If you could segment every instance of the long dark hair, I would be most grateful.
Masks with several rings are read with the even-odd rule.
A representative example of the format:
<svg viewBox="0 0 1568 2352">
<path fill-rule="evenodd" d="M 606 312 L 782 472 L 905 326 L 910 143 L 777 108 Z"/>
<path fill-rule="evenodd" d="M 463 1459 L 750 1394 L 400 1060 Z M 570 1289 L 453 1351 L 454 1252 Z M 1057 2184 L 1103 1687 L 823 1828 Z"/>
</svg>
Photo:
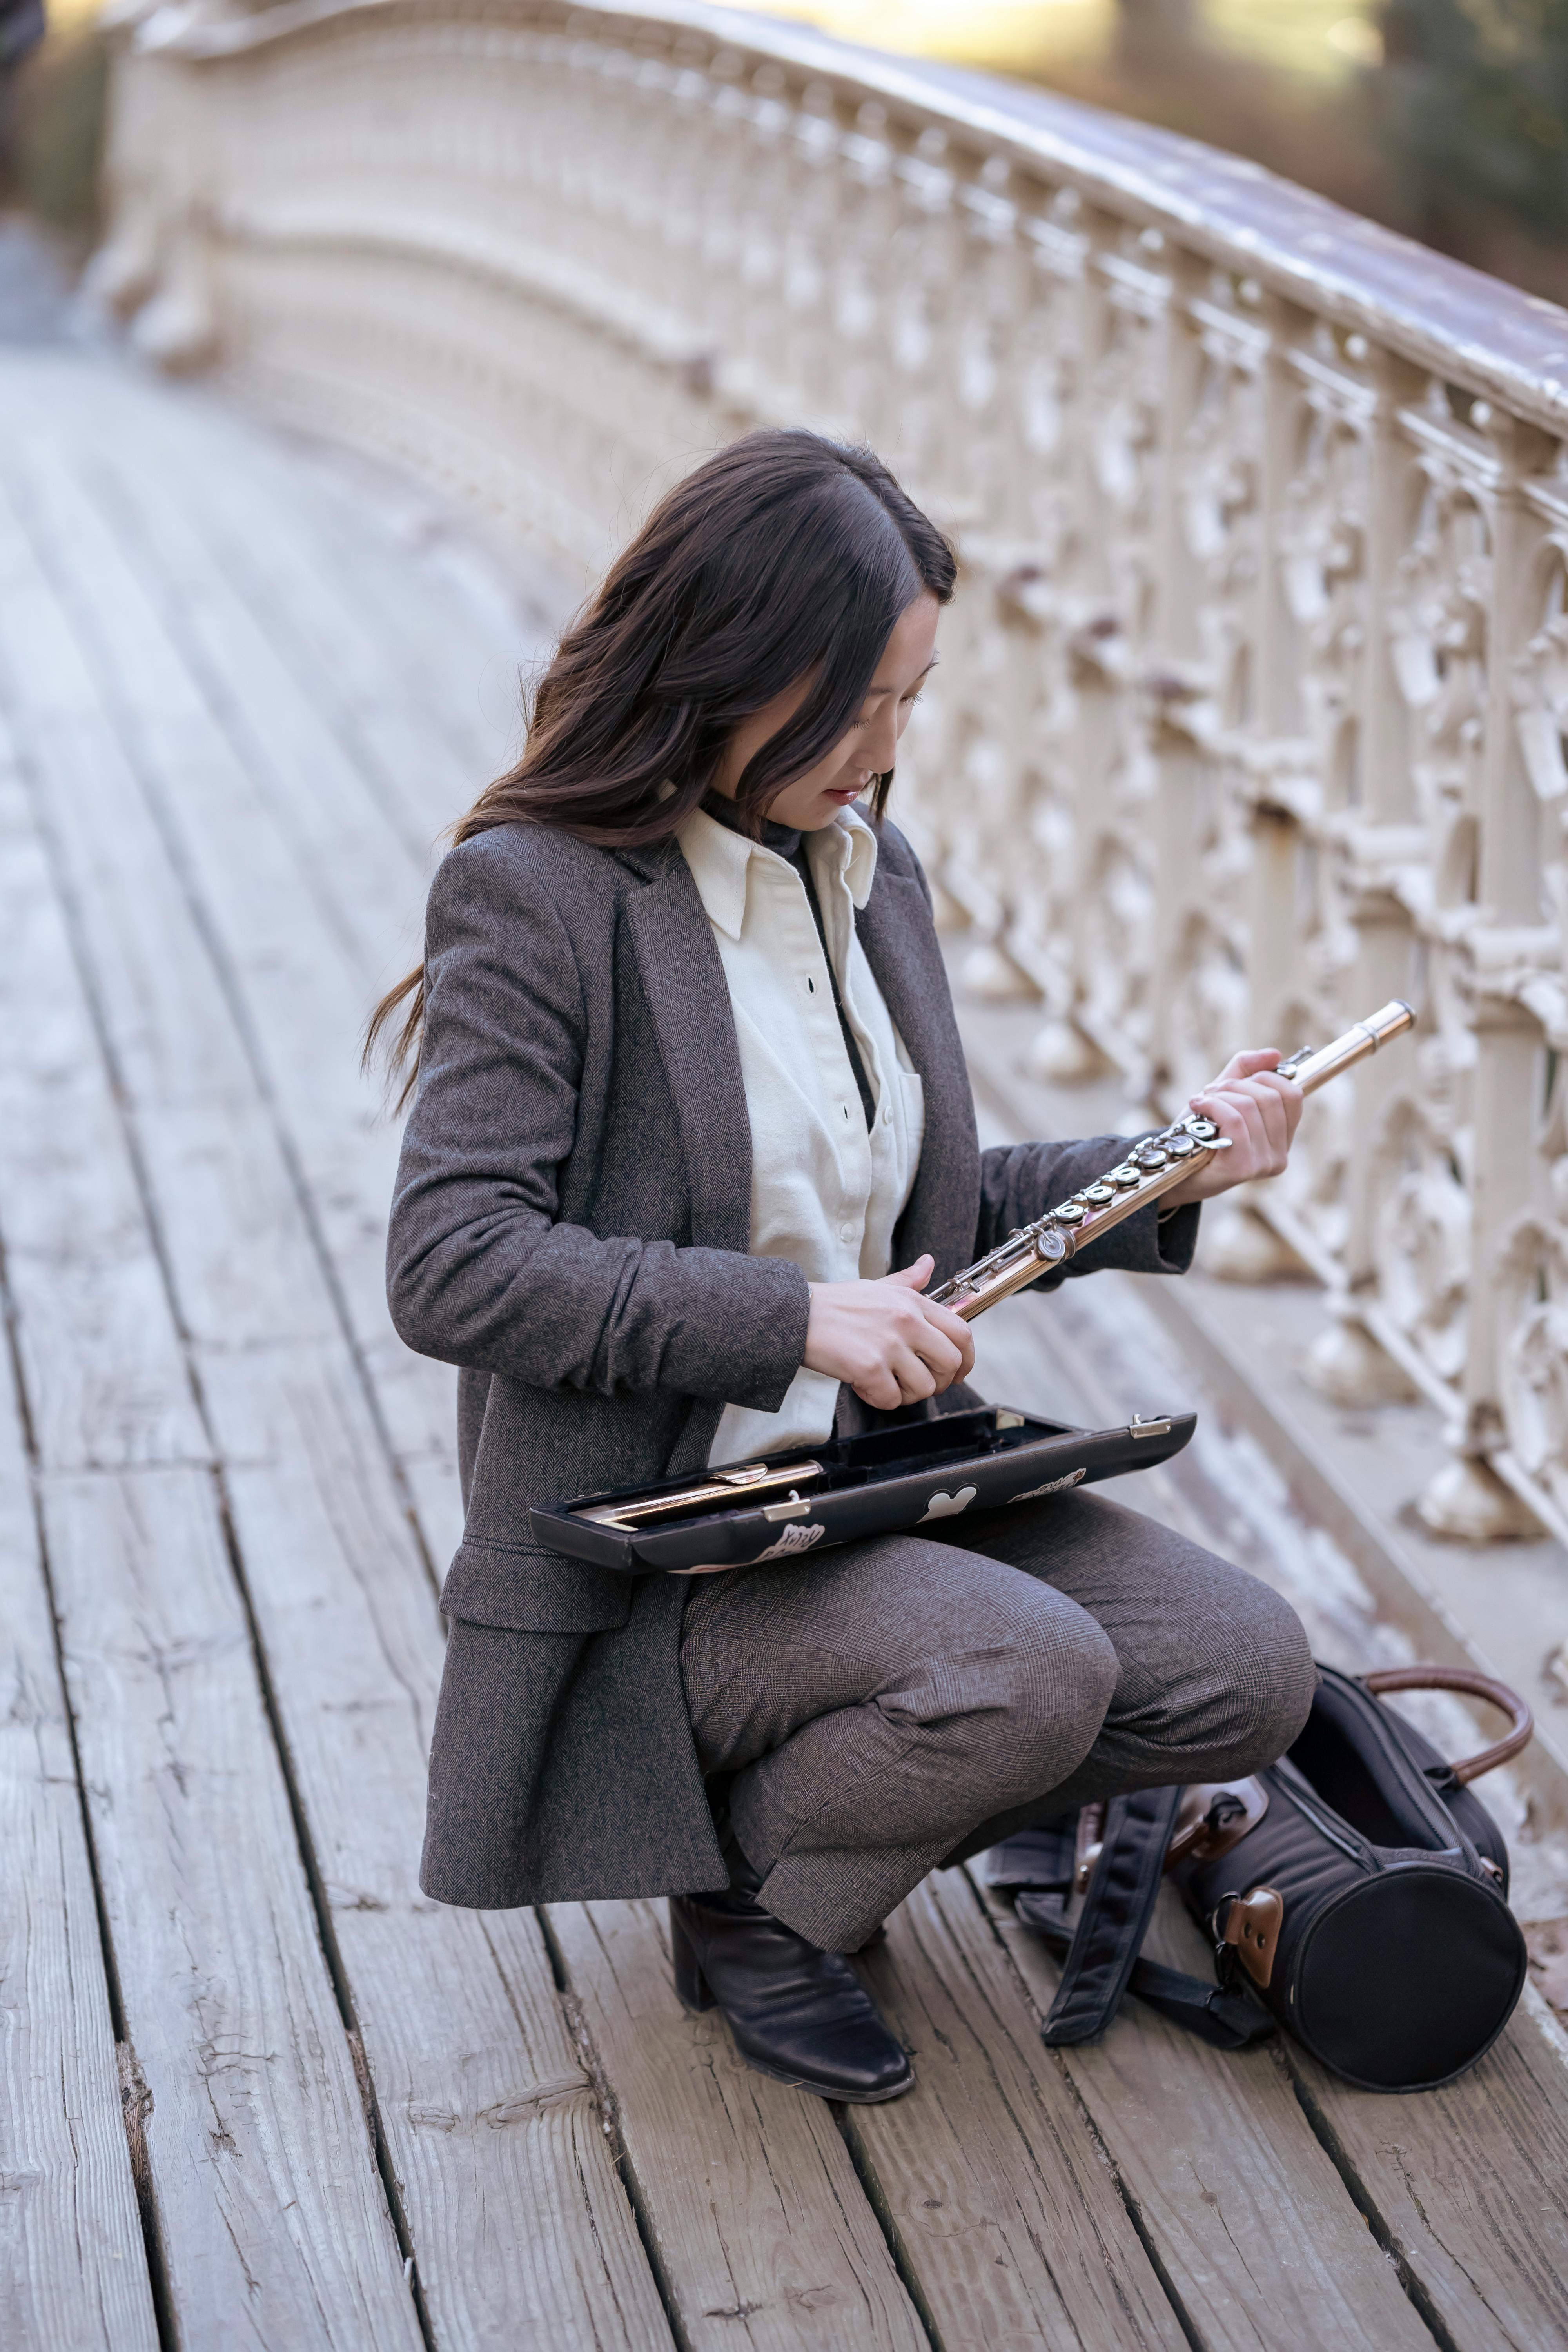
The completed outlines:
<svg viewBox="0 0 1568 2352">
<path fill-rule="evenodd" d="M 750 760 L 736 786 L 736 811 L 753 833 L 775 795 L 826 756 L 858 716 L 895 623 L 922 592 L 949 602 L 957 568 L 951 546 L 869 450 L 838 445 L 804 429 L 763 429 L 743 436 L 700 465 L 666 497 L 616 562 L 584 614 L 567 630 L 531 698 L 524 752 L 451 830 L 454 844 L 508 822 L 543 823 L 609 848 L 650 843 L 673 834 L 710 788 L 728 740 L 742 721 L 804 678 L 811 686 L 797 713 Z M 426 990 L 422 966 L 382 999 L 366 1027 L 365 1059 L 400 1005 L 410 1000 L 391 1055 L 394 1069 L 413 1061 L 423 1024 Z M 876 780 L 870 808 L 879 821 L 892 783 L 891 770 Z"/>
</svg>

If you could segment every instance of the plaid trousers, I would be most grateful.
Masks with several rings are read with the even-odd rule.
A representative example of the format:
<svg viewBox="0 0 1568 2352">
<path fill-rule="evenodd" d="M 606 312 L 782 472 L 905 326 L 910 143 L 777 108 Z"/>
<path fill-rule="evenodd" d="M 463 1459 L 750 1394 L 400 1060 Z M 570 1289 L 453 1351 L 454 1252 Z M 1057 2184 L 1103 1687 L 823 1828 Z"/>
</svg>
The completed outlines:
<svg viewBox="0 0 1568 2352">
<path fill-rule="evenodd" d="M 679 1663 L 700 1761 L 710 1782 L 724 1776 L 731 1822 L 772 1914 L 824 1949 L 854 1950 L 927 1873 L 1088 1801 L 1142 1787 L 1237 1777 L 1276 1760 L 1304 1724 L 1316 1676 L 1305 1634 L 1292 1609 L 1266 1585 L 1152 1519 L 1097 1495 L 1069 1494 L 966 1517 L 950 1530 L 879 1538 L 802 1559 L 695 1579 L 683 1612 Z"/>
</svg>

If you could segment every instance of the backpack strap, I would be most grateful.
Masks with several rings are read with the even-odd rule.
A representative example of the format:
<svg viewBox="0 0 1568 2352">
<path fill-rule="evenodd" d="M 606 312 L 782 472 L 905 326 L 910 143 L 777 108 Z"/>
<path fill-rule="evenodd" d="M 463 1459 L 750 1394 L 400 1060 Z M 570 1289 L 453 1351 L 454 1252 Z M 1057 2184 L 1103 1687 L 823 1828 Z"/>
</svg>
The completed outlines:
<svg viewBox="0 0 1568 2352">
<path fill-rule="evenodd" d="M 1074 1815 L 1006 1841 L 986 1862 L 987 1883 L 1017 1889 L 1016 1912 L 1065 1962 L 1062 1978 L 1041 2034 L 1048 2047 L 1094 2040 L 1108 2028 L 1128 1990 L 1166 2017 L 1216 2046 L 1236 2051 L 1275 2031 L 1274 2019 L 1249 1995 L 1138 1957 L 1161 1884 L 1182 1790 L 1168 1787 L 1113 1799 L 1107 1808 L 1100 1853 L 1076 1927 L 1068 1927 L 1064 1907 L 1074 1881 Z"/>
<path fill-rule="evenodd" d="M 1230 2051 L 1241 2050 L 1277 2032 L 1275 2019 L 1254 2000 L 1245 1985 L 1230 1989 L 1140 1957 L 1131 1971 L 1127 1990 L 1162 2015 L 1215 2046 Z"/>
<path fill-rule="evenodd" d="M 1181 1792 L 1177 1787 L 1141 1790 L 1115 1798 L 1107 1806 L 1100 1848 L 1065 1960 L 1062 1977 L 1041 2036 L 1049 2047 L 1095 2039 L 1110 2024 L 1127 1987 L 1160 1886 Z"/>
</svg>

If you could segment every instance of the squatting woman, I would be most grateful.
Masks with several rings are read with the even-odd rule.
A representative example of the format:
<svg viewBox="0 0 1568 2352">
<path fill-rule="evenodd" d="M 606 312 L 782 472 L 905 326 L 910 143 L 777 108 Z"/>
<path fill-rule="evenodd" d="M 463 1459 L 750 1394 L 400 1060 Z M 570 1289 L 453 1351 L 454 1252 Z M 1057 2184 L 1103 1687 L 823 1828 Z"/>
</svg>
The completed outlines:
<svg viewBox="0 0 1568 2352">
<path fill-rule="evenodd" d="M 524 755 L 465 818 L 431 890 L 424 966 L 385 1002 L 418 1075 L 390 1222 L 389 1288 L 395 1325 L 410 1347 L 457 1366 L 466 1531 L 443 1590 L 450 1636 L 433 1752 L 423 1887 L 468 1906 L 668 1894 L 678 1990 L 689 2006 L 719 2005 L 751 2064 L 831 2098 L 879 2101 L 909 2088 L 912 2070 L 847 1961 L 927 1871 L 1090 1799 L 1148 1785 L 1237 1776 L 1275 1759 L 1304 1722 L 1314 1671 L 1293 1612 L 1253 1579 L 1117 1502 L 1074 1493 L 745 1570 L 627 1580 L 542 1549 L 528 1507 L 821 1440 L 879 1413 L 972 1402 L 968 1328 L 925 1292 L 1103 1169 L 1124 1138 L 978 1150 L 968 1081 L 920 864 L 886 814 L 901 729 L 930 670 L 955 569 L 947 543 L 870 454 L 778 430 L 734 443 L 690 473 L 640 530 L 562 643 L 535 696 Z M 1071 1263 L 1175 1275 L 1190 1262 L 1202 1198 L 1284 1166 L 1301 1098 L 1260 1050 L 1238 1055 L 1199 1100 L 1232 1150 Z"/>
</svg>

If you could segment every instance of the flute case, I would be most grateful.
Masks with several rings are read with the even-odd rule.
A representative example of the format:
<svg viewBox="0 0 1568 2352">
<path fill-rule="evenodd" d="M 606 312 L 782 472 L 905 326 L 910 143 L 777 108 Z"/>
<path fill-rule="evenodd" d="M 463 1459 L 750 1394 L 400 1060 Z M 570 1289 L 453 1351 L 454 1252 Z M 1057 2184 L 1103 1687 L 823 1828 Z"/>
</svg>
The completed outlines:
<svg viewBox="0 0 1568 2352">
<path fill-rule="evenodd" d="M 1005 1407 L 988 1407 L 902 1424 L 766 1457 L 771 1466 L 818 1465 L 823 1474 L 793 1490 L 770 1482 L 769 1499 L 700 1510 L 648 1527 L 617 1528 L 582 1515 L 618 1500 L 614 1493 L 587 1496 L 529 1513 L 535 1540 L 563 1554 L 632 1576 L 710 1565 L 746 1566 L 872 1536 L 949 1523 L 963 1514 L 1034 1499 L 1167 1461 L 1186 1444 L 1196 1423 L 1194 1412 L 1155 1417 L 1095 1432 L 1058 1424 Z M 639 1502 L 692 1486 L 690 1475 L 637 1490 Z"/>
</svg>

